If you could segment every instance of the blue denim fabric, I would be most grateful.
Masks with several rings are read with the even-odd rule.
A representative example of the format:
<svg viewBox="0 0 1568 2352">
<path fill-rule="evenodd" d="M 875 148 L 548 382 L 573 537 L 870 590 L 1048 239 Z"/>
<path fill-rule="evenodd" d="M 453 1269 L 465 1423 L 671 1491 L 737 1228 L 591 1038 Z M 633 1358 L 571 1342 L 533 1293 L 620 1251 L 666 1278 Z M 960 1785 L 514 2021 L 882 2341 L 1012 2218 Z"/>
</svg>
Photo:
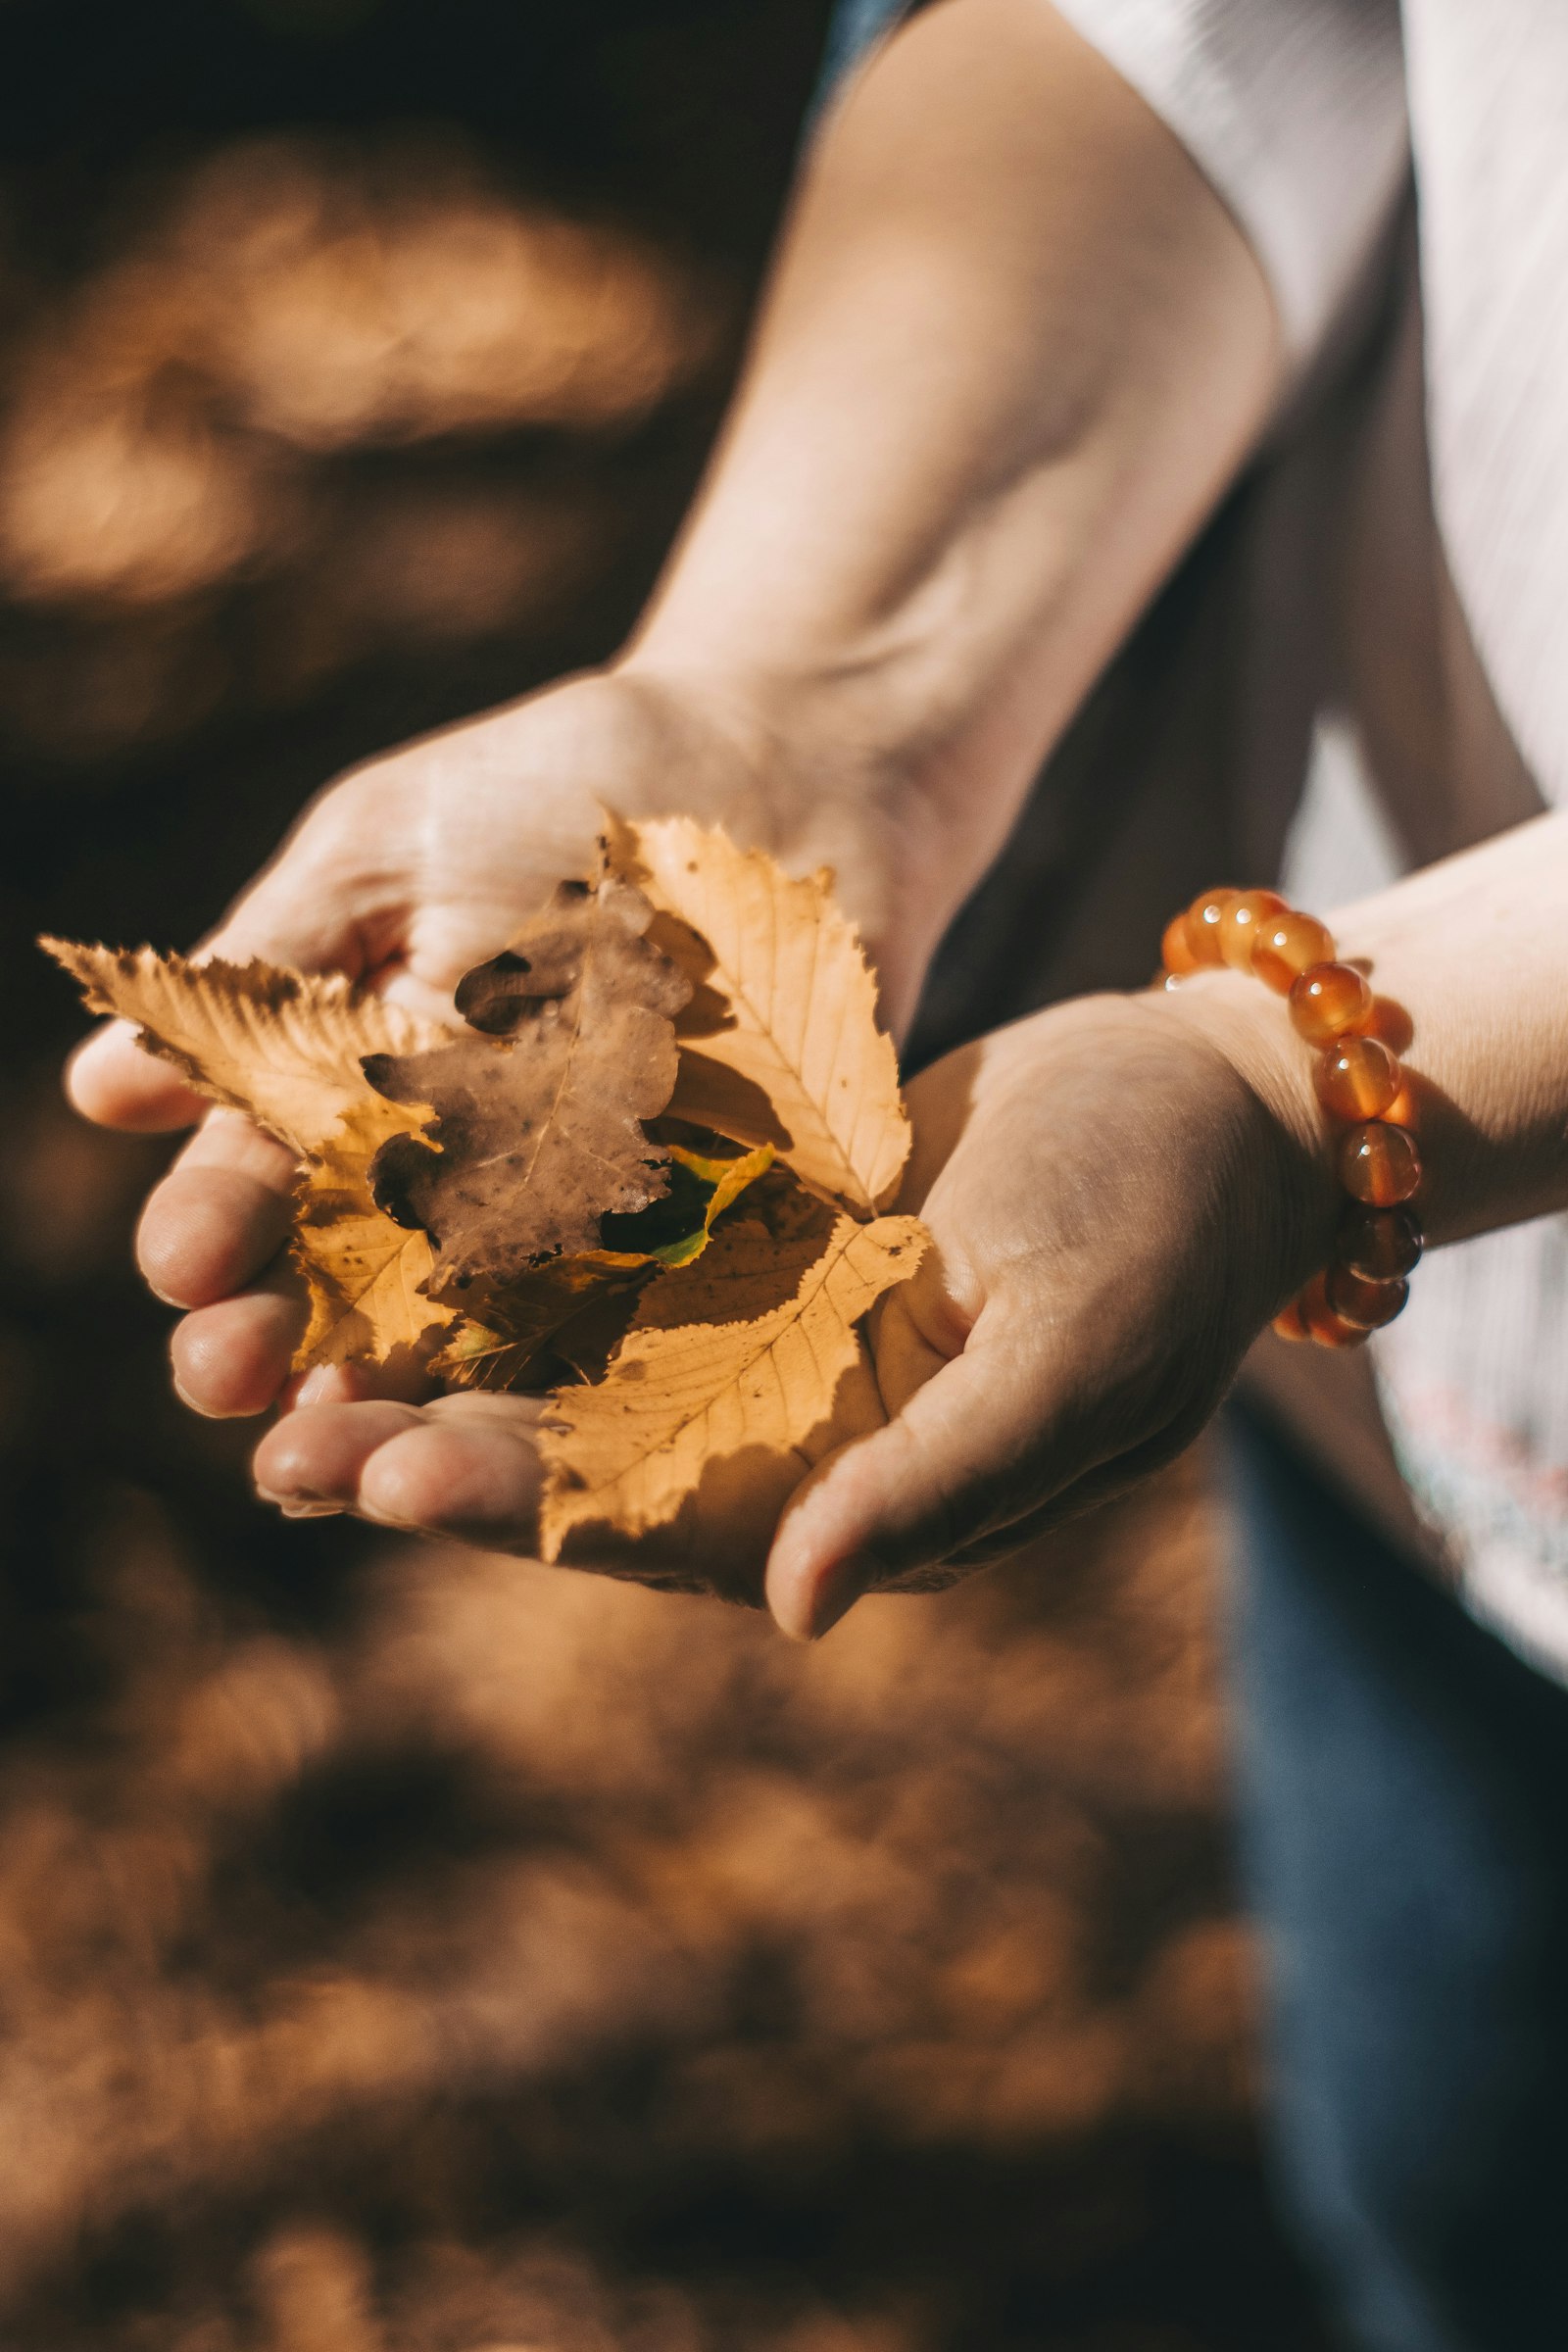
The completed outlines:
<svg viewBox="0 0 1568 2352">
<path fill-rule="evenodd" d="M 1533 1673 L 1384 1544 L 1261 1424 L 1233 1412 L 1227 1442 L 1239 1550 L 1235 1630 L 1244 1875 L 1268 1943 L 1273 2147 L 1284 2199 L 1355 2344 L 1369 2352 L 1565 2352 L 1568 2321 L 1568 1694 Z"/>
<path fill-rule="evenodd" d="M 908 11 L 912 0 L 839 0 L 829 26 L 821 76 L 811 111 L 813 118 L 830 96 L 834 87 L 874 42 Z"/>
</svg>

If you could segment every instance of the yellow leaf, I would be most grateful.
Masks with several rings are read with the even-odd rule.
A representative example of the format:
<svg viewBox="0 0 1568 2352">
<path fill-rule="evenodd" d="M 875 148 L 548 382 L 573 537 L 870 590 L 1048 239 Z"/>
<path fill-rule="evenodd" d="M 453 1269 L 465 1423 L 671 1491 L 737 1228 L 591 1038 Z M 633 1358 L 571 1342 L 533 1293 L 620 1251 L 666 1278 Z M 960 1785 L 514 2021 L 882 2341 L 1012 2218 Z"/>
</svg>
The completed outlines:
<svg viewBox="0 0 1568 2352">
<path fill-rule="evenodd" d="M 293 1152 L 304 1169 L 292 1253 L 308 1285 L 312 1316 L 292 1369 L 362 1359 L 379 1361 L 452 1320 L 452 1310 L 420 1295 L 431 1264 L 428 1241 L 384 1217 L 371 1199 L 368 1167 L 390 1138 L 416 1131 L 429 1114 L 427 1105 L 389 1102 L 369 1086 L 360 1065 L 366 1054 L 430 1051 L 447 1033 L 337 975 L 309 976 L 256 962 L 245 966 L 46 941 L 41 944 L 79 981 L 91 1008 L 135 1022 L 143 1047 L 170 1061 L 206 1098 L 248 1114 Z"/>
<path fill-rule="evenodd" d="M 313 1156 L 352 1111 L 380 1126 L 380 1140 L 418 1127 L 428 1109 L 386 1102 L 370 1088 L 358 1064 L 370 1054 L 405 1054 L 431 1048 L 448 1034 L 338 975 L 306 975 L 254 961 L 242 967 L 217 959 L 200 964 L 146 949 L 120 952 L 45 938 L 40 944 L 80 983 L 89 1008 L 134 1022 L 144 1048 L 177 1067 L 194 1089 L 212 1101 L 245 1112 L 303 1158 Z"/>
<path fill-rule="evenodd" d="M 817 1213 L 784 1236 L 751 1220 L 720 1231 L 696 1265 L 661 1276 L 646 1292 L 604 1380 L 555 1394 L 540 1445 L 548 1475 L 541 1514 L 541 1554 L 555 1561 L 575 1528 L 599 1524 L 627 1537 L 669 1524 L 689 1501 L 700 1516 L 704 1474 L 754 1449 L 760 1468 L 795 1454 L 792 1482 L 832 1439 L 841 1396 L 863 1363 L 858 1323 L 881 1294 L 913 1273 L 927 1236 L 916 1219 L 890 1216 L 867 1224 Z"/>
<path fill-rule="evenodd" d="M 432 1271 L 431 1246 L 422 1231 L 402 1229 L 375 1207 L 369 1194 L 368 1169 L 373 1149 L 341 1153 L 331 1150 L 308 1166 L 290 1251 L 310 1290 L 311 1318 L 291 1365 L 296 1373 L 315 1366 L 362 1360 L 383 1361 L 395 1350 L 414 1348 L 426 1334 L 453 1322 L 454 1310 L 426 1296 L 423 1289 Z"/>
<path fill-rule="evenodd" d="M 695 983 L 694 1001 L 678 1024 L 682 1060 L 670 1113 L 750 1144 L 772 1143 L 803 1185 L 865 1217 L 892 1200 L 909 1146 L 893 1043 L 876 1025 L 876 988 L 854 929 L 832 899 L 830 875 L 793 880 L 763 852 L 739 850 L 721 831 L 675 817 L 612 826 L 612 858 L 672 925 L 652 934 Z"/>
</svg>

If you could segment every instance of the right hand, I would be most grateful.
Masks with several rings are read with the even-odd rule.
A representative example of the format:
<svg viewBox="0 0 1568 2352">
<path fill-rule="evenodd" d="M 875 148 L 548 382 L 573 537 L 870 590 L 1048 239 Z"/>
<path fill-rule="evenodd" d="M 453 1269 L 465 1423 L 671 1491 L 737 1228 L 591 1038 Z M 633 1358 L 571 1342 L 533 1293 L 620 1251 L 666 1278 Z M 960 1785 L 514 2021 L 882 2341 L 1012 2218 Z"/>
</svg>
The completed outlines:
<svg viewBox="0 0 1568 2352">
<path fill-rule="evenodd" d="M 873 940 L 886 923 L 882 895 L 892 864 L 866 801 L 795 778 L 778 747 L 744 710 L 705 690 L 625 669 L 586 675 L 374 760 L 326 787 L 200 952 L 242 963 L 254 957 L 306 970 L 343 969 L 427 1016 L 452 1018 L 452 990 L 463 973 L 499 951 L 562 878 L 591 871 L 601 805 L 632 817 L 675 809 L 728 825 L 738 838 L 766 844 L 798 869 L 827 860 L 841 873 L 847 901 Z M 146 1132 L 203 1123 L 148 1201 L 138 1232 L 137 1260 L 154 1291 L 185 1313 L 171 1343 L 176 1389 L 194 1409 L 217 1417 L 263 1413 L 287 1392 L 289 1361 L 305 1322 L 302 1291 L 284 1256 L 295 1164 L 284 1149 L 234 1113 L 210 1110 L 170 1066 L 141 1051 L 128 1024 L 111 1022 L 76 1051 L 67 1081 L 75 1106 L 98 1123 Z M 373 1383 L 336 1370 L 309 1376 L 312 1399 L 363 1396 Z"/>
</svg>

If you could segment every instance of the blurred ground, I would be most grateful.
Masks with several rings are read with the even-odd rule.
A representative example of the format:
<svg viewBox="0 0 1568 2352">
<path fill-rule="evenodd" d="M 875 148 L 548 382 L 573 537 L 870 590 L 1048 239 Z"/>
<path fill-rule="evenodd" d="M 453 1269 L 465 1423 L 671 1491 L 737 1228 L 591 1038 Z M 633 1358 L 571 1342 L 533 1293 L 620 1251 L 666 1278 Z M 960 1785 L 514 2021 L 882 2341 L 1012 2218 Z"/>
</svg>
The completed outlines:
<svg viewBox="0 0 1568 2352">
<path fill-rule="evenodd" d="M 336 766 L 609 650 L 638 605 L 710 433 L 814 62 L 823 12 L 803 0 L 570 11 L 394 0 L 204 0 L 118 13 L 73 0 L 10 0 L 0 209 L 0 730 L 10 786 L 0 961 L 10 1016 L 0 1176 L 0 1454 L 6 1544 L 0 1668 L 0 2341 L 19 2352 L 1306 2352 L 1321 2341 L 1267 2217 L 1251 2142 L 1246 1951 L 1227 1889 L 1210 1630 L 1212 1527 L 1197 1470 L 949 1599 L 870 1604 L 808 1657 L 724 1610 L 264 1514 L 246 1500 L 247 1430 L 194 1423 L 166 1392 L 163 1313 L 127 1276 L 129 1223 L 164 1149 L 94 1136 L 64 1111 L 55 1072 L 76 1017 L 33 932 L 185 943 Z"/>
</svg>

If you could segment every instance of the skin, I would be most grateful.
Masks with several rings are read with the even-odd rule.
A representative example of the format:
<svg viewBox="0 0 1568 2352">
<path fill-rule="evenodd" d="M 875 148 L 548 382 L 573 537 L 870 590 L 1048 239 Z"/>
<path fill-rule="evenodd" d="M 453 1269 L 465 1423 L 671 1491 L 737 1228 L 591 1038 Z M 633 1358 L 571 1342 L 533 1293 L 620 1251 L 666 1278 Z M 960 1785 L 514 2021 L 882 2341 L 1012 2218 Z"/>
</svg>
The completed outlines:
<svg viewBox="0 0 1568 2352">
<path fill-rule="evenodd" d="M 889 1018 L 905 1021 L 946 922 L 999 850 L 1042 759 L 1106 658 L 1246 457 L 1278 390 L 1278 329 L 1258 267 L 1235 224 L 1170 133 L 1042 0 L 944 0 L 890 41 L 826 126 L 786 232 L 749 365 L 709 481 L 634 642 L 608 667 L 374 762 L 328 787 L 209 944 L 223 954 L 366 974 L 419 1009 L 441 1010 L 462 971 L 498 950 L 560 875 L 583 869 L 603 799 L 633 815 L 680 807 L 768 845 L 799 869 L 829 861 L 876 957 Z M 1084 1000 L 1020 1023 L 926 1072 L 910 1091 L 917 1141 L 905 1204 L 921 1206 L 938 1250 L 872 1324 L 887 1427 L 817 1465 L 746 1573 L 788 1633 L 819 1635 L 864 1591 L 940 1583 L 1147 1472 L 1197 1434 L 1261 1325 L 1326 1255 L 1338 1201 L 1306 1053 L 1257 982 L 1219 972 L 1158 997 Z M 176 1385 L 198 1411 L 242 1415 L 289 1404 L 257 1452 L 258 1487 L 288 1512 L 338 1510 L 526 1553 L 537 1536 L 536 1406 L 521 1398 L 373 1396 L 340 1371 L 286 1381 L 303 1311 L 279 1253 L 291 1168 L 282 1151 L 228 1114 L 207 1120 L 146 1206 L 137 1248 L 149 1282 L 184 1314 L 172 1343 Z M 1568 889 L 1568 832 L 1546 818 L 1348 912 L 1335 928 L 1415 1021 L 1434 1239 L 1568 1204 L 1568 956 L 1554 913 Z M 201 1105 L 115 1028 L 78 1053 L 71 1091 L 88 1116 L 132 1129 L 189 1124 Z M 615 1572 L 668 1575 L 653 1544 Z"/>
</svg>

